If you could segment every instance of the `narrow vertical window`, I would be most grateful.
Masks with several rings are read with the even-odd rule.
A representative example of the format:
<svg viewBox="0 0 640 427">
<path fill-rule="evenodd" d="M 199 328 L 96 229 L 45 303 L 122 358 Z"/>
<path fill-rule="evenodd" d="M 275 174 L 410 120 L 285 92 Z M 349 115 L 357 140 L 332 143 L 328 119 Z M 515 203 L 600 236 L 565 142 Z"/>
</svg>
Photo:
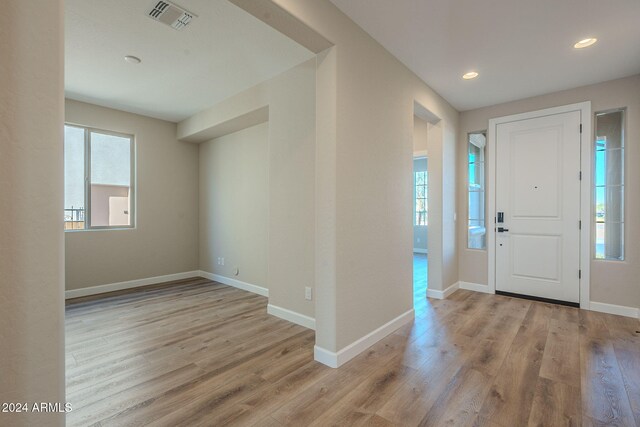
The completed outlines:
<svg viewBox="0 0 640 427">
<path fill-rule="evenodd" d="M 486 132 L 477 132 L 468 134 L 468 249 L 486 249 L 485 209 L 485 169 L 484 164 L 485 156 Z"/>
<path fill-rule="evenodd" d="M 428 176 L 426 170 L 415 171 L 415 226 L 427 226 L 427 221 L 428 203 L 427 194 Z"/>
<path fill-rule="evenodd" d="M 594 212 L 595 232 L 595 255 L 597 259 L 624 260 L 624 126 L 624 110 L 620 110 L 596 113 L 595 122 L 594 196 L 595 206 Z"/>
</svg>

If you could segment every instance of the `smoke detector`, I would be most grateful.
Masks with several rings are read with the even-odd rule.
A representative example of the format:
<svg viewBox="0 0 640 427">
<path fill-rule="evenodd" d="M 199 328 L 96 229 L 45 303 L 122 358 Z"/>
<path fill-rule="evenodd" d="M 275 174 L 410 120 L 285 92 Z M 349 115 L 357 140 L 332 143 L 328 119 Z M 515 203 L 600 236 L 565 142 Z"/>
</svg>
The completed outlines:
<svg viewBox="0 0 640 427">
<path fill-rule="evenodd" d="M 146 14 L 151 18 L 165 24 L 177 30 L 181 30 L 187 26 L 197 15 L 194 14 L 168 1 L 158 0 Z"/>
</svg>

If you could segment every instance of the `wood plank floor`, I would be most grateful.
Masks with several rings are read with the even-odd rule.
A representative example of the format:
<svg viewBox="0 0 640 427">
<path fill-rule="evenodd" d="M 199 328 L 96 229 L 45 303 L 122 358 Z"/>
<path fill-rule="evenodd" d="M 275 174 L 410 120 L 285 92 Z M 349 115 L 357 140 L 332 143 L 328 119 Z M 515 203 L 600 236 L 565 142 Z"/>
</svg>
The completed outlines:
<svg viewBox="0 0 640 427">
<path fill-rule="evenodd" d="M 640 334 L 637 320 L 541 303 L 459 290 L 446 300 L 418 300 L 416 320 L 393 333 L 339 369 L 331 369 L 313 361 L 314 332 L 266 314 L 266 298 L 202 279 L 192 279 L 130 293 L 76 301 L 66 307 L 67 399 L 74 407 L 67 417 L 67 426 L 117 426 L 140 425 L 167 426 L 285 426 L 445 426 L 640 426 Z"/>
</svg>

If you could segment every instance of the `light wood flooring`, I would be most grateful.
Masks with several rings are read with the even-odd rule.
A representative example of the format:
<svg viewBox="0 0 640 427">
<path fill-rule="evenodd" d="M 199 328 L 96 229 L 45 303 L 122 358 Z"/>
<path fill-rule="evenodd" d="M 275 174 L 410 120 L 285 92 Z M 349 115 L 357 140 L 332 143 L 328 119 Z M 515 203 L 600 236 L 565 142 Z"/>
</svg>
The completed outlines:
<svg viewBox="0 0 640 427">
<path fill-rule="evenodd" d="M 79 300 L 66 307 L 67 399 L 74 407 L 67 417 L 67 426 L 125 426 L 129 425 L 186 426 L 254 425 L 259 426 L 411 426 L 415 425 L 538 426 L 640 426 L 640 337 L 638 320 L 553 305 L 460 290 L 445 300 L 418 300 L 416 321 L 398 330 L 337 370 L 313 361 L 314 332 L 266 314 L 266 298 L 202 279 L 194 279 L 98 299 Z"/>
</svg>

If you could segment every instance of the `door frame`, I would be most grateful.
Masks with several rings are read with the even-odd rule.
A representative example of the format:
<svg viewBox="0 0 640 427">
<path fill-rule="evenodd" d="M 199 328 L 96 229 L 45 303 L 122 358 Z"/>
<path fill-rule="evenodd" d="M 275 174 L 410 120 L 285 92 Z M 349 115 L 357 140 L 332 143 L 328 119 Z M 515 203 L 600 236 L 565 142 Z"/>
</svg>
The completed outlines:
<svg viewBox="0 0 640 427">
<path fill-rule="evenodd" d="M 591 139 L 592 132 L 591 101 L 583 102 L 490 119 L 487 131 L 487 155 L 485 163 L 487 170 L 486 195 L 488 224 L 487 222 L 488 284 L 491 293 L 495 293 L 496 287 L 495 221 L 496 211 L 496 131 L 498 125 L 516 121 L 559 114 L 576 111 L 580 112 L 582 130 L 580 135 L 581 153 L 580 165 L 582 174 L 580 186 L 580 217 L 581 221 L 580 240 L 580 267 L 581 272 L 580 285 L 580 309 L 590 309 L 590 274 L 591 246 L 592 182 L 592 148 Z"/>
</svg>

